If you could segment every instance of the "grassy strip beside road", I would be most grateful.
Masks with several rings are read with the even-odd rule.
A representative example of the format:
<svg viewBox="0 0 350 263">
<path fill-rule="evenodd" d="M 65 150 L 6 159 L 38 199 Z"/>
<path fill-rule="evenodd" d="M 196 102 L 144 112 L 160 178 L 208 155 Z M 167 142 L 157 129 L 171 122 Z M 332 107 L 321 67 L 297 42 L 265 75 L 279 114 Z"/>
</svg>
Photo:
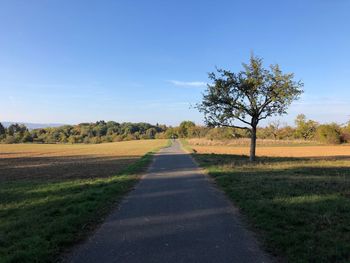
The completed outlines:
<svg viewBox="0 0 350 263">
<path fill-rule="evenodd" d="M 53 262 L 62 251 L 84 237 L 97 223 L 101 221 L 121 197 L 131 189 L 139 179 L 141 174 L 151 162 L 152 158 L 151 152 L 129 164 L 124 170 L 116 171 L 116 175 L 101 178 L 77 179 L 71 177 L 63 179 L 56 178 L 52 180 L 34 178 L 22 180 L 8 180 L 0 183 L 0 262 Z"/>
<path fill-rule="evenodd" d="M 350 157 L 297 158 L 279 157 L 259 157 L 255 164 L 248 163 L 248 156 L 237 155 L 201 153 L 198 148 L 194 147 L 197 151 L 194 156 L 200 165 L 208 170 L 218 184 L 242 211 L 254 228 L 260 232 L 264 243 L 269 250 L 290 262 L 350 262 Z M 224 149 L 220 146 L 220 153 Z M 214 147 L 210 150 L 215 152 Z M 315 156 L 319 153 L 315 152 Z"/>
</svg>

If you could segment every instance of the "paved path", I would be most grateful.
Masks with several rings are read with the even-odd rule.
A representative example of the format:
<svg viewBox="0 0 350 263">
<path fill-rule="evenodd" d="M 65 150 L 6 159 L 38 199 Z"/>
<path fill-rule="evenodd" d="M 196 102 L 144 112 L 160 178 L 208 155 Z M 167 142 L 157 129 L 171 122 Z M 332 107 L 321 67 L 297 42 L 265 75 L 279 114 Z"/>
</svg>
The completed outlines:
<svg viewBox="0 0 350 263">
<path fill-rule="evenodd" d="M 162 150 L 155 156 L 155 160 L 145 176 L 131 193 L 124 199 L 119 208 L 110 215 L 105 222 L 88 241 L 77 248 L 70 257 L 69 261 L 86 263 L 90 262 L 151 263 L 212 262 L 270 262 L 269 258 L 260 250 L 250 232 L 245 230 L 237 216 L 237 212 L 223 194 L 213 186 L 193 161 L 191 157 L 182 150 L 178 142 L 174 142 L 173 146 Z"/>
</svg>

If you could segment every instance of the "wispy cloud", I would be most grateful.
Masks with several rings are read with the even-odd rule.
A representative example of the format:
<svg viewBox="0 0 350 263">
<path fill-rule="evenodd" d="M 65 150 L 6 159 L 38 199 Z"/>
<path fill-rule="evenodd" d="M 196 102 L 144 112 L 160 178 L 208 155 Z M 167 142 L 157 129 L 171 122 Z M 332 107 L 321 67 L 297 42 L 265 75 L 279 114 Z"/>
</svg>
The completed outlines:
<svg viewBox="0 0 350 263">
<path fill-rule="evenodd" d="M 188 82 L 184 81 L 172 80 L 167 81 L 169 82 L 176 86 L 183 87 L 204 87 L 208 84 L 207 83 L 198 81 L 190 81 Z"/>
</svg>

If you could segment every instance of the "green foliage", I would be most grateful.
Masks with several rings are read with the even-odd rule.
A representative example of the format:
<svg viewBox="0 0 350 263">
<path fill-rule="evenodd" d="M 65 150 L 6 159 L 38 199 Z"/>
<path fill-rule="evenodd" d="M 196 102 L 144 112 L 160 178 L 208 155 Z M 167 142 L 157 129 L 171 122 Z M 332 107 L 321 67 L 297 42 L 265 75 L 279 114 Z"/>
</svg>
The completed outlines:
<svg viewBox="0 0 350 263">
<path fill-rule="evenodd" d="M 4 127 L 0 121 L 0 139 L 4 138 L 2 137 L 6 135 L 6 131 Z"/>
<path fill-rule="evenodd" d="M 218 69 L 216 73 L 210 73 L 209 77 L 213 84 L 209 85 L 203 97 L 203 101 L 197 107 L 199 111 L 204 113 L 206 123 L 210 126 L 222 126 L 246 129 L 250 130 L 252 141 L 250 159 L 255 160 L 256 131 L 259 121 L 275 115 L 280 115 L 285 114 L 288 107 L 294 100 L 298 99 L 302 92 L 303 83 L 294 81 L 294 74 L 290 73 L 284 74 L 278 65 L 271 65 L 269 69 L 264 69 L 262 59 L 252 55 L 249 64 L 243 64 L 243 70 L 236 73 L 222 69 Z M 237 121 L 242 122 L 241 126 L 236 124 Z"/>
<path fill-rule="evenodd" d="M 36 129 L 29 131 L 24 125 L 14 124 L 10 125 L 7 129 L 2 130 L 0 125 L 0 141 L 7 143 L 16 143 L 25 142 L 46 143 L 97 143 L 128 140 L 149 139 L 154 139 L 158 134 L 164 134 L 167 129 L 166 125 L 156 125 L 156 126 L 146 123 L 119 123 L 112 121 L 106 122 L 102 120 L 95 123 L 81 123 L 77 125 L 65 125 L 60 127 L 40 129 Z"/>
<path fill-rule="evenodd" d="M 318 140 L 324 143 L 331 144 L 340 144 L 341 142 L 341 135 L 340 128 L 338 125 L 334 124 L 329 124 L 327 125 L 320 125 L 317 129 L 317 134 Z"/>
<path fill-rule="evenodd" d="M 217 127 L 219 128 L 214 128 L 210 129 L 206 135 L 206 139 L 207 138 L 211 140 L 218 139 L 232 139 L 236 137 L 235 130 L 235 129 L 228 127 Z"/>
<path fill-rule="evenodd" d="M 194 138 L 202 138 L 206 136 L 207 134 L 211 129 L 209 127 L 199 126 L 193 126 L 195 127 L 191 127 L 189 131 L 189 137 Z"/>
<path fill-rule="evenodd" d="M 169 127 L 165 132 L 165 134 L 166 138 L 170 139 L 175 137 L 176 138 L 180 137 L 179 136 L 178 132 L 178 128 Z"/>
<path fill-rule="evenodd" d="M 249 138 L 251 134 L 249 130 L 230 127 L 214 127 L 200 126 L 191 121 L 184 121 L 177 127 L 169 127 L 157 124 L 153 125 L 146 123 L 119 123 L 112 121 L 99 121 L 95 123 L 81 123 L 77 125 L 65 125 L 60 127 L 30 130 L 22 125 L 14 124 L 2 130 L 0 137 L 0 142 L 5 143 L 68 143 L 72 144 L 77 143 L 94 144 L 98 143 L 145 139 L 153 139 L 188 138 L 206 138 L 212 140 L 223 140 L 243 138 Z M 330 124 L 337 131 L 327 137 L 329 132 L 324 133 L 322 128 L 317 132 L 318 123 L 312 120 L 307 120 L 305 115 L 301 114 L 295 119 L 296 127 L 283 125 L 278 121 L 271 122 L 265 127 L 259 127 L 256 134 L 258 139 L 292 140 L 295 139 L 316 140 L 325 143 L 329 143 L 350 142 L 350 124 L 335 127 L 334 124 Z"/>
<path fill-rule="evenodd" d="M 316 133 L 317 128 L 318 124 L 317 122 L 311 120 L 307 120 L 305 115 L 303 114 L 299 114 L 296 119 L 295 122 L 296 126 L 295 135 L 296 138 L 301 138 L 305 140 L 309 140 L 313 139 Z"/>
<path fill-rule="evenodd" d="M 21 142 L 25 143 L 29 142 L 33 142 L 33 139 L 29 131 L 25 131 L 21 139 Z"/>
<path fill-rule="evenodd" d="M 178 129 L 178 133 L 179 137 L 184 138 L 191 137 L 192 133 L 193 133 L 192 130 L 195 126 L 195 123 L 191 121 L 185 121 L 181 122 L 179 127 Z"/>
<path fill-rule="evenodd" d="M 267 126 L 267 130 L 270 135 L 271 136 L 272 136 L 274 140 L 278 139 L 280 124 L 280 122 L 278 121 L 274 121 L 276 122 L 272 122 Z"/>
<path fill-rule="evenodd" d="M 288 139 L 290 140 L 294 138 L 294 134 L 295 130 L 293 127 L 289 126 L 285 126 L 281 128 L 278 131 L 278 139 Z"/>
<path fill-rule="evenodd" d="M 154 127 L 147 129 L 144 137 L 142 138 L 149 139 L 155 139 L 155 137 L 157 133 L 157 132 L 156 128 L 152 128 Z"/>
<path fill-rule="evenodd" d="M 15 137 L 11 135 L 7 135 L 5 139 L 3 141 L 8 144 L 18 143 L 20 141 L 17 141 Z"/>
<path fill-rule="evenodd" d="M 204 94 L 202 103 L 197 106 L 199 110 L 205 114 L 206 123 L 212 126 L 225 126 L 238 127 L 232 122 L 239 121 L 248 126 L 257 126 L 260 120 L 275 115 L 285 114 L 287 108 L 293 100 L 297 99 L 302 92 L 303 83 L 293 81 L 294 74 L 283 74 L 278 65 L 271 65 L 269 69 L 263 68 L 262 58 L 251 56 L 249 64 L 243 64 L 244 70 L 237 73 L 221 69 L 217 69 L 217 74 L 213 72 L 209 74 L 209 78 L 212 80 L 213 84 L 208 86 L 206 93 Z M 241 128 L 245 127 L 237 126 Z"/>
</svg>

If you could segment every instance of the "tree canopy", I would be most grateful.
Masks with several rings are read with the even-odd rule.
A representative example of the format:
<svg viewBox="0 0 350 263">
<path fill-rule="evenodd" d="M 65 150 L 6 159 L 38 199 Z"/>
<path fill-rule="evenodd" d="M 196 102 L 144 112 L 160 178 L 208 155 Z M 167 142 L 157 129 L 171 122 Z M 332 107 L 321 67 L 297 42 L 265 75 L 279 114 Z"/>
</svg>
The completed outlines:
<svg viewBox="0 0 350 263">
<path fill-rule="evenodd" d="M 251 145 L 250 158 L 253 162 L 255 158 L 256 138 L 256 131 L 258 123 L 262 120 L 272 116 L 285 114 L 288 106 L 302 94 L 303 83 L 300 81 L 294 81 L 294 73 L 283 73 L 278 65 L 271 65 L 269 69 L 263 68 L 263 59 L 252 55 L 249 64 L 243 63 L 243 69 L 237 73 L 222 69 L 217 69 L 217 72 L 209 73 L 209 77 L 212 82 L 208 86 L 201 103 L 197 105 L 198 109 L 204 114 L 206 123 L 210 126 L 224 126 L 249 130 L 251 134 Z"/>
</svg>

